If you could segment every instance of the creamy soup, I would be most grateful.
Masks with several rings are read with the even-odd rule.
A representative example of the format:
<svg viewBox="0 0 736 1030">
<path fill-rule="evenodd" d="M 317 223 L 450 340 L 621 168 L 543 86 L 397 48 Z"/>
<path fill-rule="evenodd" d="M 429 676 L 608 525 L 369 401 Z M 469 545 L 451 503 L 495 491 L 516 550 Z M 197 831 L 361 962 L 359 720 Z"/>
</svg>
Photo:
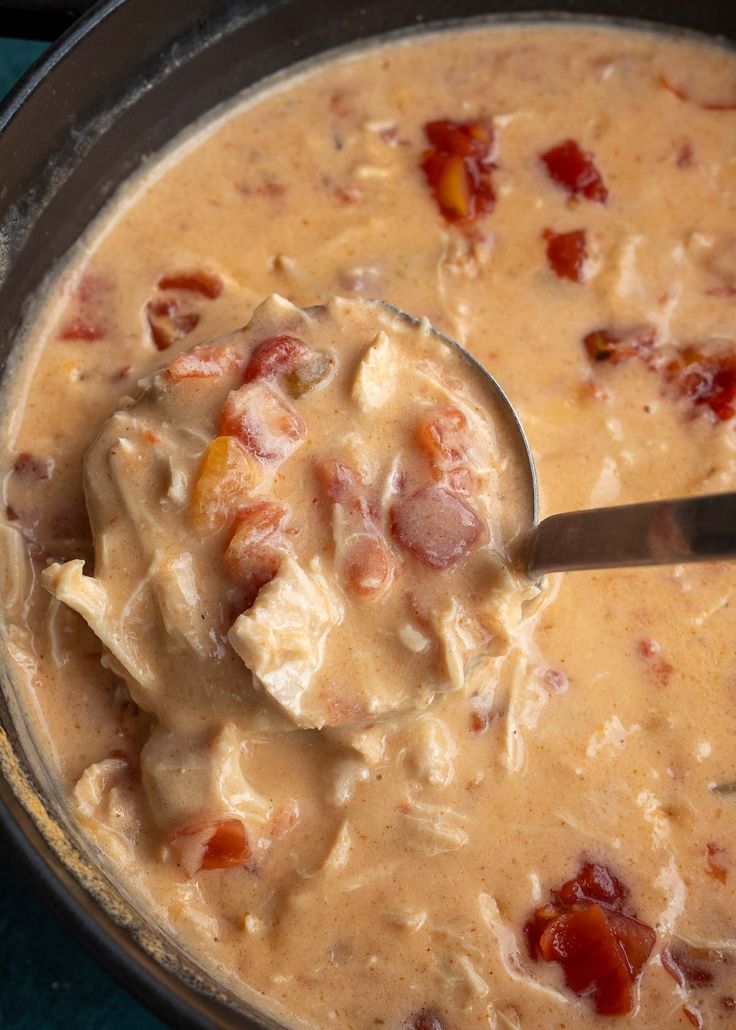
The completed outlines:
<svg viewBox="0 0 736 1030">
<path fill-rule="evenodd" d="M 688 40 L 597 27 L 470 27 L 402 40 L 330 61 L 243 101 L 192 134 L 124 190 L 56 276 L 29 332 L 6 399 L 3 552 L 5 643 L 17 693 L 73 811 L 105 865 L 219 978 L 294 1026 L 434 1030 L 570 1027 L 716 1027 L 736 1021 L 736 681 L 734 677 L 736 571 L 727 564 L 571 574 L 528 583 L 512 562 L 528 511 L 510 429 L 477 375 L 427 328 L 371 301 L 377 297 L 430 322 L 464 345 L 492 371 L 519 411 L 537 461 L 543 513 L 736 488 L 736 229 L 736 61 L 731 53 Z"/>
</svg>

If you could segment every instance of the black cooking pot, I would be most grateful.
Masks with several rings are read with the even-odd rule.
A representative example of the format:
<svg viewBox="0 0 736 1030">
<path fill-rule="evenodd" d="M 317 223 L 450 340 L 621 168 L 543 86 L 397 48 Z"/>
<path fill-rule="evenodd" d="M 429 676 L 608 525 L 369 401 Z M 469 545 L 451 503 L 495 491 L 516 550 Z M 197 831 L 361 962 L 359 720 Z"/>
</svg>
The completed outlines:
<svg viewBox="0 0 736 1030">
<path fill-rule="evenodd" d="M 49 273 L 120 184 L 150 154 L 215 105 L 262 78 L 321 53 L 372 36 L 462 17 L 601 16 L 671 25 L 736 40 L 736 3 L 719 0 L 502 0 L 457 0 L 451 7 L 442 0 L 354 0 L 235 2 L 225 0 L 107 0 L 87 13 L 65 33 L 16 88 L 0 110 L 0 359 L 4 366 Z M 89 847 L 69 818 L 43 757 L 29 734 L 8 677 L 4 676 L 0 721 L 0 820 L 48 899 L 100 958 L 137 996 L 177 1027 L 279 1027 L 278 1023 L 225 992 L 141 914 L 89 856 Z M 83 0 L 0 0 L 0 32 L 38 36 L 58 31 L 87 6 Z"/>
</svg>

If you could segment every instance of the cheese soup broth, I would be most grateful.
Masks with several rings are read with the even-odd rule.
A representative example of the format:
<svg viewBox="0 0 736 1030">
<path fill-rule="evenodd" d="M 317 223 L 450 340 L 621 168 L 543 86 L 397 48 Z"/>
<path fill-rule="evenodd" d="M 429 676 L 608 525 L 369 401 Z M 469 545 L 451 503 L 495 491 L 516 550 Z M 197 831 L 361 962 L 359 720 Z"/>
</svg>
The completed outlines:
<svg viewBox="0 0 736 1030">
<path fill-rule="evenodd" d="M 51 286 L 14 375 L 5 423 L 5 521 L 2 527 L 6 648 L 24 704 L 72 809 L 108 864 L 214 973 L 305 1027 L 601 1027 L 618 1013 L 624 1026 L 730 1026 L 736 1005 L 736 792 L 733 568 L 725 564 L 551 576 L 539 589 L 516 581 L 505 560 L 515 527 L 498 512 L 504 452 L 485 438 L 451 371 L 438 388 L 408 384 L 368 416 L 377 392 L 400 380 L 384 349 L 356 387 L 379 328 L 395 343 L 391 324 L 343 332 L 364 298 L 381 297 L 453 336 L 491 370 L 519 412 L 537 462 L 542 512 L 735 489 L 736 62 L 730 52 L 683 39 L 605 28 L 530 26 L 461 29 L 404 39 L 332 61 L 232 108 L 130 184 L 86 236 Z M 280 465 L 220 412 L 261 342 L 285 336 L 332 356 L 257 374 L 251 392 L 302 445 Z M 420 490 L 445 491 L 458 535 L 433 567 L 400 508 Z M 350 670 L 348 696 L 331 694 L 318 677 L 297 706 L 280 677 L 292 643 L 273 629 L 290 610 L 300 631 L 299 669 Z M 236 476 L 251 515 L 236 523 L 248 543 L 233 558 L 233 511 L 213 516 L 225 472 Z M 345 557 L 354 534 L 377 542 L 390 576 Z M 221 336 L 214 379 L 176 355 Z M 273 516 L 252 565 L 261 502 L 289 507 L 289 519 Z M 305 324 L 298 310 L 333 298 L 329 326 Z M 493 477 L 474 480 L 486 445 Z M 349 616 L 338 633 L 335 595 Z M 322 633 L 326 665 L 313 656 Z"/>
</svg>

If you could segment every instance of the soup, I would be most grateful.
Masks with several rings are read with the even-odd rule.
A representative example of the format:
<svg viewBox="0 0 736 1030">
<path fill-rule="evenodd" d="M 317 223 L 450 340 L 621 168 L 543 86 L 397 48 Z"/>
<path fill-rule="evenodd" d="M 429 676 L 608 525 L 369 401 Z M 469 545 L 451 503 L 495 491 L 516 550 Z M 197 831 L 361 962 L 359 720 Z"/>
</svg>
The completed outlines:
<svg viewBox="0 0 736 1030">
<path fill-rule="evenodd" d="M 537 461 L 543 513 L 735 488 L 736 347 L 733 342 L 736 68 L 732 54 L 693 41 L 609 28 L 530 26 L 468 28 L 412 37 L 336 58 L 242 101 L 192 133 L 125 188 L 60 270 L 35 318 L 9 388 L 3 434 L 6 464 L 3 548 L 5 643 L 17 691 L 73 811 L 107 865 L 217 976 L 295 1025 L 410 1028 L 602 1026 L 614 1015 L 630 1026 L 727 1026 L 736 1012 L 736 795 L 733 570 L 728 564 L 560 575 L 532 585 L 516 574 L 512 550 L 525 521 L 508 441 L 476 379 L 429 335 L 367 300 L 380 297 L 456 338 L 494 373 L 522 417 Z"/>
</svg>

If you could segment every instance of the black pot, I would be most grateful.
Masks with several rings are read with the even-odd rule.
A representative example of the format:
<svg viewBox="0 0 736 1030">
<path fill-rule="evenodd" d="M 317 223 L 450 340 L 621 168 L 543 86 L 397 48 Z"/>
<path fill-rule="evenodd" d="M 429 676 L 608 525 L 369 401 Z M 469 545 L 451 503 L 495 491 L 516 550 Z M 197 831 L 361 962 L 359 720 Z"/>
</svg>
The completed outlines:
<svg viewBox="0 0 736 1030">
<path fill-rule="evenodd" d="M 333 48 L 376 35 L 446 21 L 449 5 L 439 0 L 324 0 L 318 5 L 296 0 L 266 0 L 262 3 L 227 0 L 105 0 L 76 23 L 26 76 L 0 109 L 0 360 L 4 364 L 50 272 L 117 188 L 140 163 L 207 110 L 263 77 Z M 176 1027 L 279 1027 L 277 1023 L 222 990 L 140 914 L 90 858 L 88 845 L 68 816 L 52 778 L 23 721 L 9 678 L 4 675 L 0 722 L 0 820 L 50 903 L 116 976 L 140 998 Z M 721 0 L 502 0 L 459 0 L 450 7 L 453 18 L 495 14 L 498 18 L 548 16 L 630 19 L 675 26 L 736 40 L 736 4 Z M 0 0 L 0 33 L 15 30 L 39 36 L 61 27 L 70 14 L 86 7 L 84 0 Z"/>
</svg>

